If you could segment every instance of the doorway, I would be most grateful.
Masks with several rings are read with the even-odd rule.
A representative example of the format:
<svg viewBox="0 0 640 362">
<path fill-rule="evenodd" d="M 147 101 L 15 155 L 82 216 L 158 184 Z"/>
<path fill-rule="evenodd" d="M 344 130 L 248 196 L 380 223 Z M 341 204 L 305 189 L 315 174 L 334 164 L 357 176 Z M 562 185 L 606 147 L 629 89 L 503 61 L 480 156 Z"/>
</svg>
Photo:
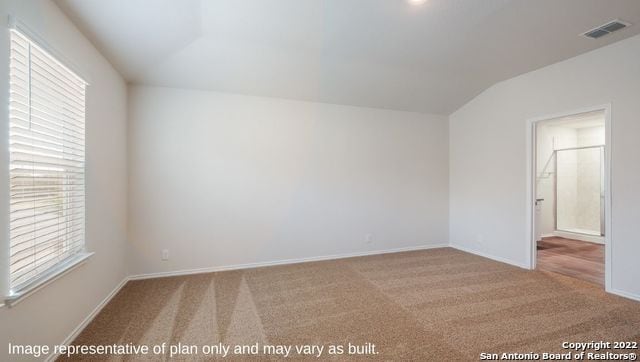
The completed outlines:
<svg viewBox="0 0 640 362">
<path fill-rule="evenodd" d="M 532 140 L 532 167 L 531 192 L 532 218 L 531 267 L 543 271 L 562 274 L 606 287 L 610 268 L 608 260 L 610 214 L 608 205 L 610 200 L 609 183 L 609 135 L 610 123 L 608 106 L 539 119 L 531 122 Z"/>
</svg>

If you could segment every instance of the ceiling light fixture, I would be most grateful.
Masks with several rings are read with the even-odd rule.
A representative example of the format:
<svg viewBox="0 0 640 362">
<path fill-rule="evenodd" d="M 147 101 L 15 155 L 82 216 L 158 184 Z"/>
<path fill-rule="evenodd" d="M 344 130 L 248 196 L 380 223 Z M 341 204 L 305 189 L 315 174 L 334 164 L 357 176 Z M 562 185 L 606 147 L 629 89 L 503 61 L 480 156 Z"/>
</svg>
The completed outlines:
<svg viewBox="0 0 640 362">
<path fill-rule="evenodd" d="M 426 0 L 407 0 L 410 4 L 415 5 L 420 5 L 426 2 Z"/>
</svg>

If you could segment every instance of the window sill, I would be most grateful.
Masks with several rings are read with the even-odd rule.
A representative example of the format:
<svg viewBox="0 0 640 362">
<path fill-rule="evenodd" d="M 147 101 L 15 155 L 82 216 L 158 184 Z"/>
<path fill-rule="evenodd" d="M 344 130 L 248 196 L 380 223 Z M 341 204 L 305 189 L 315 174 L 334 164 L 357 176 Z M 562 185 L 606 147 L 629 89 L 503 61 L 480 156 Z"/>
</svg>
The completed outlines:
<svg viewBox="0 0 640 362">
<path fill-rule="evenodd" d="M 14 306 L 22 300 L 38 291 L 69 272 L 82 265 L 95 253 L 92 252 L 82 252 L 60 265 L 59 265 L 43 276 L 39 279 L 6 297 L 3 304 L 8 307 Z"/>
</svg>

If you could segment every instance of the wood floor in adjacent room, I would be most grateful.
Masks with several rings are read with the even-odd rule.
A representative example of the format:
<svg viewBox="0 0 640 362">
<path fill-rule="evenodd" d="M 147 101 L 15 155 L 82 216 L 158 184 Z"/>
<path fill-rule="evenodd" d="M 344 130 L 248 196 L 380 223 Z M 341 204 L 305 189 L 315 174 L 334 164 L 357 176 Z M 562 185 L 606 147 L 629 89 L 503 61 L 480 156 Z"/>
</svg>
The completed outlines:
<svg viewBox="0 0 640 362">
<path fill-rule="evenodd" d="M 106 345 L 117 343 L 152 344 L 255 344 L 358 344 L 375 343 L 379 360 L 425 361 L 477 360 L 481 352 L 568 352 L 560 347 L 564 341 L 640 341 L 640 303 L 604 293 L 599 286 L 559 274 L 526 270 L 449 248 L 436 249 L 242 270 L 134 281 L 128 283 L 77 338 L 73 344 Z"/>
<path fill-rule="evenodd" d="M 557 237 L 549 237 L 537 242 L 537 268 L 542 271 L 555 272 L 594 283 L 603 287 L 604 285 L 604 245 L 588 242 Z"/>
</svg>

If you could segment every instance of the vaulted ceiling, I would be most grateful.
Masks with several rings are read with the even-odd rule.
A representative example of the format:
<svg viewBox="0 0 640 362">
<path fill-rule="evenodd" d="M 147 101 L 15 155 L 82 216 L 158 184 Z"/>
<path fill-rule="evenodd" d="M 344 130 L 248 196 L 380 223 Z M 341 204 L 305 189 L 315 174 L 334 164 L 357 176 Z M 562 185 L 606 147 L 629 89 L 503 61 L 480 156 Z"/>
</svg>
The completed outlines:
<svg viewBox="0 0 640 362">
<path fill-rule="evenodd" d="M 495 83 L 640 33 L 640 0 L 429 0 L 416 4 L 408 0 L 54 0 L 130 83 L 232 92 L 236 93 L 441 114 L 449 114 Z M 585 38 L 578 34 L 617 18 L 635 25 L 596 40 Z"/>
</svg>

